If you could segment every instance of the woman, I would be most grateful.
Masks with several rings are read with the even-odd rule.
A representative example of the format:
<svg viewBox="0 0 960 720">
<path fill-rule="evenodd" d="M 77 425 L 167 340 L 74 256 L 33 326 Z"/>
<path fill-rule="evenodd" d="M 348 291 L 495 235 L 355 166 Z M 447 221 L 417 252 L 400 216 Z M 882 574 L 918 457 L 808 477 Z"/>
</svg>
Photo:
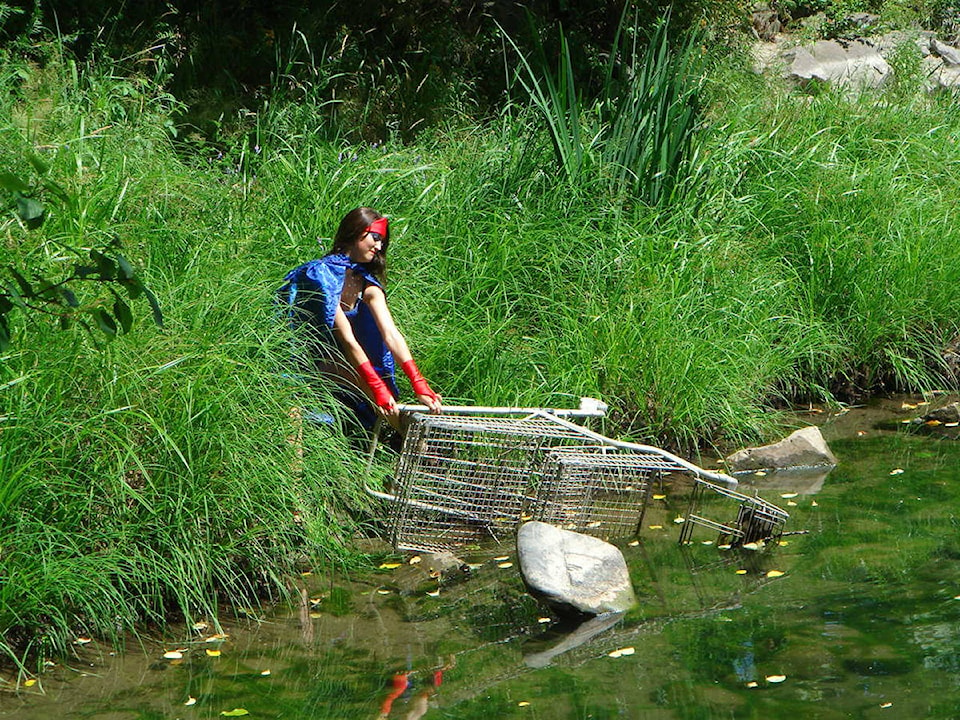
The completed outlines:
<svg viewBox="0 0 960 720">
<path fill-rule="evenodd" d="M 399 394 L 394 375 L 397 362 L 408 377 L 420 402 L 436 413 L 441 412 L 441 397 L 432 390 L 417 368 L 406 341 L 397 328 L 388 307 L 384 289 L 389 232 L 388 219 L 366 206 L 350 211 L 340 223 L 331 251 L 321 259 L 311 261 L 292 270 L 280 292 L 290 310 L 290 320 L 296 326 L 306 326 L 306 360 L 312 368 L 337 382 L 336 396 L 354 410 L 364 427 L 372 427 L 377 415 L 386 418 L 394 427 L 399 428 L 399 413 L 396 398 Z"/>
</svg>

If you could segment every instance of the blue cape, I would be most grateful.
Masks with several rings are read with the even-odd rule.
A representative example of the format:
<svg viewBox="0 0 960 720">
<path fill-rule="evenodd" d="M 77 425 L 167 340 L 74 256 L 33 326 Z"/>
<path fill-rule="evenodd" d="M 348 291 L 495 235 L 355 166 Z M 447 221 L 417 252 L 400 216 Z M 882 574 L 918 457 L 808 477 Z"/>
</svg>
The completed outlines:
<svg viewBox="0 0 960 720">
<path fill-rule="evenodd" d="M 365 265 L 352 262 L 347 255 L 335 254 L 305 263 L 290 271 L 285 278 L 286 282 L 279 290 L 280 299 L 288 305 L 288 316 L 292 325 L 299 326 L 305 323 L 320 331 L 318 335 L 324 342 L 337 344 L 331 333 L 347 270 L 362 276 L 365 282 L 383 289 L 382 285 Z M 392 354 L 385 344 L 381 333 L 367 304 L 361 300 L 355 309 L 346 313 L 356 338 L 377 372 L 397 397 L 399 393 L 395 380 L 395 363 Z"/>
</svg>

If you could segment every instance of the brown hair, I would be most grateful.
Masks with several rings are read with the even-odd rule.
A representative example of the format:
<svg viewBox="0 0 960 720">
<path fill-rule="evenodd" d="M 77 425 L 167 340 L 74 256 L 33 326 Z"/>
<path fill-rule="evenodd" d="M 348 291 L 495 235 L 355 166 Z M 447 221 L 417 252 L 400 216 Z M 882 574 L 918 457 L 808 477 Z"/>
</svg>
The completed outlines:
<svg viewBox="0 0 960 720">
<path fill-rule="evenodd" d="M 348 254 L 351 247 L 364 233 L 370 224 L 384 216 L 369 207 L 359 207 L 350 211 L 341 221 L 335 236 L 332 248 L 328 254 Z M 389 225 L 386 234 L 383 238 L 381 248 L 372 261 L 366 264 L 370 271 L 381 283 L 385 283 L 386 273 L 386 256 L 389 243 Z"/>
</svg>

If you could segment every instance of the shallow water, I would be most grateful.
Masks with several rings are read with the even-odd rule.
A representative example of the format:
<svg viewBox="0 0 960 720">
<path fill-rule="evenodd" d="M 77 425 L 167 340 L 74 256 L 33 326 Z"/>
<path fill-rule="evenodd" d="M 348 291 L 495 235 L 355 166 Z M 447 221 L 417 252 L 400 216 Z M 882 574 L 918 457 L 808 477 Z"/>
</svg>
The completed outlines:
<svg viewBox="0 0 960 720">
<path fill-rule="evenodd" d="M 825 718 L 955 718 L 960 711 L 960 444 L 940 429 L 921 435 L 914 425 L 877 424 L 877 420 L 913 416 L 896 402 L 827 419 L 823 432 L 842 463 L 825 478 L 753 476 L 747 479 L 763 496 L 791 513 L 784 544 L 755 551 L 718 549 L 705 529 L 698 529 L 690 546 L 678 547 L 676 517 L 686 510 L 685 487 L 668 485 L 648 513 L 637 545 L 622 544 L 640 600 L 640 607 L 578 646 L 555 655 L 546 667 L 536 667 L 569 641 L 571 630 L 525 594 L 513 561 L 512 546 L 472 550 L 473 571 L 423 583 L 417 567 L 381 568 L 348 579 L 321 573 L 306 577 L 303 606 L 265 617 L 224 622 L 224 641 L 203 642 L 215 630 L 170 629 L 170 637 L 129 648 L 120 658 L 93 643 L 76 647 L 76 656 L 49 670 L 36 685 L 0 697 L 0 716 L 24 718 L 219 718 L 237 708 L 252 718 L 376 718 L 383 711 L 395 673 L 408 673 L 413 685 L 392 702 L 389 718 Z M 181 649 L 182 660 L 163 659 L 164 651 Z M 442 669 L 442 684 L 435 685 L 435 671 Z M 632 647 L 617 658 L 608 653 Z"/>
</svg>

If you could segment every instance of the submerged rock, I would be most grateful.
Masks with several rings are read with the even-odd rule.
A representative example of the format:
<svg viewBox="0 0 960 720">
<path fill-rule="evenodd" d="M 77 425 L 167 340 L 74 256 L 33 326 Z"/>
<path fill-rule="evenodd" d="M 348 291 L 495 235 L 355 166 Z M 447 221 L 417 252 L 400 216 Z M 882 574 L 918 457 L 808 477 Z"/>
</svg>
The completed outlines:
<svg viewBox="0 0 960 720">
<path fill-rule="evenodd" d="M 944 423 L 960 422 L 960 402 L 955 402 L 942 407 L 934 409 L 925 415 L 923 419 L 927 421 L 938 421 Z"/>
<path fill-rule="evenodd" d="M 741 450 L 729 456 L 726 460 L 728 468 L 734 472 L 750 470 L 777 469 L 796 467 L 836 466 L 838 460 L 827 445 L 818 427 L 810 426 L 796 431 L 780 442 L 765 446 Z"/>
<path fill-rule="evenodd" d="M 542 598 L 561 612 L 573 610 L 592 615 L 621 612 L 633 606 L 636 601 L 625 560 L 619 548 L 597 538 L 569 531 L 541 522 L 527 522 L 519 529 L 517 537 L 518 557 L 523 578 L 532 594 Z"/>
</svg>

